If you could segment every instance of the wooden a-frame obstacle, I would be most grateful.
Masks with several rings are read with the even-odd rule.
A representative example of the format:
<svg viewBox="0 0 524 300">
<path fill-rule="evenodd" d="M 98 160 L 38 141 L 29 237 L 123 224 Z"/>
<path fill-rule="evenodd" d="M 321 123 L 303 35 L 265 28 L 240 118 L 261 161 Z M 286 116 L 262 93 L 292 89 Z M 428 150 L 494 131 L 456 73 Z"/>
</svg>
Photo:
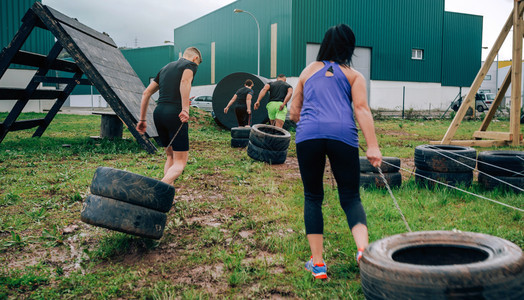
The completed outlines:
<svg viewBox="0 0 524 300">
<path fill-rule="evenodd" d="M 476 76 L 466 97 L 456 114 L 446 133 L 441 141 L 431 141 L 430 144 L 449 144 L 467 146 L 475 146 L 486 147 L 508 145 L 518 146 L 522 144 L 522 135 L 520 131 L 521 94 L 522 66 L 522 51 L 524 27 L 523 13 L 524 9 L 524 5 L 523 0 L 514 0 L 514 7 L 503 28 L 487 57 L 485 62 Z M 481 125 L 480 129 L 473 134 L 474 140 L 452 140 L 455 133 L 469 108 L 475 100 L 475 96 L 483 80 L 494 60 L 501 46 L 506 38 L 513 26 L 513 41 L 512 64 L 492 104 Z M 495 114 L 496 110 L 500 105 L 511 82 L 518 84 L 511 84 L 511 91 L 510 124 L 509 132 L 494 132 L 486 131 Z"/>
<path fill-rule="evenodd" d="M 0 54 L 0 79 L 4 75 L 10 64 L 17 64 L 39 68 L 34 76 L 25 89 L 0 88 L 0 100 L 18 100 L 0 127 L 0 144 L 8 132 L 38 127 L 32 137 L 40 137 L 58 112 L 77 84 L 94 85 L 107 102 L 137 140 L 149 153 L 155 152 L 156 148 L 147 137 L 157 138 L 158 134 L 152 120 L 152 113 L 157 103 L 151 100 L 148 109 L 148 117 L 147 136 L 141 135 L 135 128 L 140 116 L 140 108 L 141 96 L 145 87 L 114 42 L 108 35 L 98 32 L 67 16 L 36 1 L 23 17 L 21 26 L 11 42 Z M 20 50 L 35 26 L 51 31 L 57 41 L 47 56 Z M 29 100 L 36 99 L 57 99 L 44 119 L 16 121 Z M 61 84 L 65 84 L 65 88 L 61 90 L 41 90 L 37 89 L 41 82 Z M 63 49 L 74 59 L 75 63 L 57 58 Z M 59 74 L 70 74 L 70 77 L 56 77 L 46 76 L 49 70 L 63 71 Z M 84 74 L 88 79 L 81 79 Z"/>
</svg>

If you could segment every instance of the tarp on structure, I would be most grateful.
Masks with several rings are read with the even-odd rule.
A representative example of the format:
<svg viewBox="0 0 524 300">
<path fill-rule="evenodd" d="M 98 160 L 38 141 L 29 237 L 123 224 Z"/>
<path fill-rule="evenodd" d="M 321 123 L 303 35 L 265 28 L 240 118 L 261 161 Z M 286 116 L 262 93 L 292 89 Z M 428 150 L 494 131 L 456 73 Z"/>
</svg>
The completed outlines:
<svg viewBox="0 0 524 300">
<path fill-rule="evenodd" d="M 150 101 L 147 120 L 148 120 L 147 132 L 145 136 L 138 133 L 135 128 L 140 116 L 140 105 L 142 93 L 145 87 L 112 39 L 105 33 L 101 33 L 39 2 L 35 2 L 22 19 L 22 25 L 10 44 L 0 52 L 0 79 L 4 75 L 10 64 L 19 64 L 39 68 L 26 89 L 0 88 L 0 100 L 18 100 L 6 118 L 0 125 L 0 143 L 9 131 L 13 131 L 38 127 L 33 136 L 41 136 L 74 88 L 78 84 L 93 84 L 120 119 L 121 119 L 138 142 L 150 153 L 155 152 L 156 148 L 149 139 L 158 137 L 153 121 L 152 114 L 156 105 L 155 101 Z M 56 38 L 56 43 L 47 56 L 28 52 L 20 50 L 30 33 L 36 26 L 50 31 Z M 56 99 L 55 103 L 44 119 L 16 121 L 25 106 L 32 99 Z M 38 90 L 37 88 L 41 82 L 65 84 L 65 88 L 61 90 Z M 51 70 L 65 71 L 70 77 L 50 77 L 47 73 Z M 74 63 L 57 58 L 63 49 L 73 58 Z M 82 80 L 83 75 L 88 78 Z"/>
</svg>

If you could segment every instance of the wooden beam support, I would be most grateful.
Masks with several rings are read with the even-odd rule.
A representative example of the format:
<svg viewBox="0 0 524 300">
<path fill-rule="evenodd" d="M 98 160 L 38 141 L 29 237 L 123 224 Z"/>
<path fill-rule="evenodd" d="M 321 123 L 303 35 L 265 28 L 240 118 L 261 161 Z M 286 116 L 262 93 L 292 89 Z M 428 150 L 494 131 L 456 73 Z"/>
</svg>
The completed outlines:
<svg viewBox="0 0 524 300">
<path fill-rule="evenodd" d="M 35 132 L 32 137 L 40 137 L 47 128 L 54 118 L 70 94 L 76 86 L 81 77 L 84 74 L 80 71 L 74 75 L 71 82 L 67 85 L 62 93 L 58 98 L 44 119 L 44 122 L 39 126 Z"/>
<path fill-rule="evenodd" d="M 15 55 L 12 60 L 12 64 L 19 64 L 27 66 L 37 67 L 38 68 L 44 66 L 47 62 L 47 56 L 39 54 L 20 50 Z M 49 65 L 49 69 L 74 73 L 81 71 L 79 67 L 73 62 L 60 59 L 56 59 Z"/>
<path fill-rule="evenodd" d="M 515 6 L 508 18 L 502 30 L 490 51 L 484 63 L 473 82 L 471 87 L 466 97 L 462 103 L 455 117 L 450 125 L 441 142 L 441 144 L 448 144 L 450 143 L 460 124 L 466 114 L 467 110 L 475 100 L 475 96 L 483 80 L 495 58 L 500 48 L 510 31 L 514 21 L 514 14 L 522 15 L 522 10 L 524 6 Z"/>
<path fill-rule="evenodd" d="M 4 125 L 0 131 L 0 143 L 1 143 L 9 131 L 11 127 L 35 92 L 39 84 L 37 81 L 31 80 L 25 89 L 23 97 L 19 98 L 19 99 L 3 122 Z M 43 76 L 49 71 L 48 67 L 59 55 L 63 48 L 57 41 L 50 51 L 47 60 L 46 66 L 43 66 L 38 69 L 35 76 Z"/>
<path fill-rule="evenodd" d="M 28 95 L 27 91 L 24 89 L 4 88 L 0 88 L 0 100 L 18 100 L 26 98 L 29 100 L 34 99 L 56 99 L 61 96 L 63 92 L 59 90 L 36 90 L 30 95 Z"/>
<path fill-rule="evenodd" d="M 21 26 L 16 34 L 7 47 L 3 48 L 0 54 L 0 78 L 2 78 L 5 73 L 10 65 L 13 58 L 20 49 L 34 28 L 38 18 L 33 11 L 29 10 L 24 16 L 22 20 L 23 22 Z"/>
<path fill-rule="evenodd" d="M 512 141 L 512 134 L 508 132 L 502 132 L 484 131 L 475 131 L 473 135 L 474 138 L 483 138 L 488 139 L 499 140 Z"/>
<path fill-rule="evenodd" d="M 520 22 L 522 18 L 517 12 L 520 8 L 524 6 L 520 1 L 515 1 L 515 5 L 513 17 L 515 25 L 513 31 L 513 44 L 512 67 L 512 76 L 511 80 L 514 84 L 511 85 L 511 96 L 510 119 L 510 132 L 515 136 L 519 136 L 520 132 L 520 119 L 522 95 L 521 93 L 522 89 L 521 85 L 522 79 L 522 55 L 523 37 L 522 33 L 523 29 Z M 520 139 L 516 138 L 512 142 L 512 146 L 518 146 L 520 143 Z"/>
<path fill-rule="evenodd" d="M 78 85 L 92 85 L 91 81 L 87 79 L 83 79 L 79 78 L 80 79 L 71 78 L 55 77 L 39 76 L 35 76 L 34 79 L 35 81 L 40 82 L 56 84 L 69 84 L 74 83 Z"/>
<path fill-rule="evenodd" d="M 42 124 L 44 120 L 45 119 L 33 119 L 29 120 L 25 120 L 14 122 L 11 126 L 9 130 L 10 131 L 16 131 L 28 129 L 36 127 Z"/>
<path fill-rule="evenodd" d="M 495 114 L 503 99 L 511 82 L 511 76 L 512 70 L 511 65 L 502 84 L 490 108 L 479 129 L 479 131 L 486 131 Z M 498 68 L 497 71 L 498 73 Z"/>
<path fill-rule="evenodd" d="M 466 146 L 472 147 L 470 146 L 485 147 L 504 146 L 508 144 L 508 142 L 503 140 L 452 140 L 447 144 L 451 145 Z M 437 145 L 441 144 L 441 141 L 430 141 L 430 144 L 435 145 Z"/>
</svg>

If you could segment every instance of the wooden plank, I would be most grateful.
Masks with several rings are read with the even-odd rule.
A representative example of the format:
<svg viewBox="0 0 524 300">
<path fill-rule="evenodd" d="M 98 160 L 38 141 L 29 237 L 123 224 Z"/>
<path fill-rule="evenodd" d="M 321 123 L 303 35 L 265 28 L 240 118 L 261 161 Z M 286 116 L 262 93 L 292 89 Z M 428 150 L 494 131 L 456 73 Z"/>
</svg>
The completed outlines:
<svg viewBox="0 0 524 300">
<path fill-rule="evenodd" d="M 34 79 L 36 82 L 40 82 L 56 84 L 67 84 L 74 83 L 78 85 L 92 85 L 91 81 L 87 79 L 76 79 L 72 78 L 56 77 L 38 76 L 35 76 Z"/>
<path fill-rule="evenodd" d="M 145 149 L 150 153 L 154 153 L 157 149 L 146 136 L 142 135 L 136 131 L 136 121 L 119 97 L 107 83 L 100 73 L 93 65 L 86 54 L 90 48 L 105 48 L 105 46 L 100 46 L 101 42 L 85 34 L 75 30 L 64 23 L 59 22 L 47 11 L 41 10 L 35 11 L 46 26 L 53 34 L 75 61 L 84 74 L 94 85 L 103 97 L 126 125 L 131 133 L 139 143 Z M 94 40 L 93 44 L 81 47 L 76 42 L 83 37 L 89 37 L 89 40 Z M 75 40 L 70 34 L 75 34 Z M 69 33 L 65 28 L 69 27 Z M 102 52 L 99 56 L 105 56 Z M 114 51 L 120 51 L 115 48 Z M 121 52 L 118 53 L 123 56 Z"/>
<path fill-rule="evenodd" d="M 30 119 L 32 120 L 27 120 L 17 121 L 12 124 L 9 130 L 10 131 L 15 131 L 24 130 L 36 127 L 41 125 L 44 121 L 44 119 Z"/>
<path fill-rule="evenodd" d="M 449 144 L 465 115 L 468 109 L 475 100 L 475 95 L 480 87 L 484 78 L 493 62 L 500 48 L 507 36 L 513 24 L 513 11 L 518 11 L 518 15 L 522 15 L 523 6 L 518 9 L 514 9 L 508 18 L 486 59 L 473 82 L 471 87 L 466 97 L 462 103 L 455 117 L 450 125 L 441 142 L 441 144 Z"/>
<path fill-rule="evenodd" d="M 4 88 L 0 88 L 0 100 L 18 100 L 26 98 L 29 100 L 32 99 L 56 99 L 62 95 L 62 91 L 58 90 L 36 90 L 29 95 L 26 89 Z"/>
<path fill-rule="evenodd" d="M 74 75 L 71 82 L 65 87 L 63 92 L 51 108 L 45 118 L 43 123 L 39 126 L 33 135 L 33 137 L 40 137 L 47 128 L 54 118 L 70 94 L 77 85 L 76 80 L 80 80 L 83 75 L 84 74 L 80 71 Z"/>
<path fill-rule="evenodd" d="M 491 147 L 498 146 L 496 147 L 504 146 L 508 144 L 508 142 L 503 140 L 452 140 L 447 144 L 452 145 L 465 146 L 474 147 L 472 146 L 481 147 Z M 430 141 L 429 143 L 432 145 L 437 145 L 442 144 L 442 141 Z"/>
<path fill-rule="evenodd" d="M 521 25 L 521 15 L 516 12 L 524 6 L 520 1 L 514 1 L 515 5 L 513 19 L 515 25 L 513 29 L 513 42 L 512 65 L 512 71 L 513 69 L 511 80 L 514 83 L 520 83 L 511 85 L 511 96 L 510 119 L 510 133 L 512 133 L 514 137 L 518 137 L 520 133 L 520 121 L 522 94 L 521 96 L 522 85 L 520 84 L 522 79 L 522 54 L 523 38 L 522 33 L 523 29 Z M 518 146 L 520 143 L 520 139 L 514 138 L 512 142 L 512 146 Z"/>
<path fill-rule="evenodd" d="M 47 16 L 51 16 L 58 21 L 74 28 L 79 31 L 83 32 L 102 42 L 117 48 L 117 46 L 113 40 L 107 34 L 101 33 L 81 23 L 77 20 L 69 17 L 54 9 L 48 6 L 43 5 L 40 3 L 35 3 L 32 9 L 40 16 L 42 11 L 45 10 Z"/>
<path fill-rule="evenodd" d="M 37 16 L 30 10 L 23 16 L 23 22 L 21 26 L 7 47 L 3 48 L 0 54 L 0 78 L 2 78 L 11 63 L 13 58 L 20 49 L 32 31 L 35 26 L 37 20 Z"/>
<path fill-rule="evenodd" d="M 512 70 L 511 65 L 502 84 L 490 108 L 479 129 L 479 131 L 486 131 L 498 108 L 502 102 L 509 86 L 511 82 L 511 76 Z"/>
<path fill-rule="evenodd" d="M 16 54 L 12 59 L 12 63 L 35 67 L 43 67 L 46 62 L 46 56 L 39 54 L 20 50 Z M 80 71 L 77 65 L 73 62 L 68 61 L 59 59 L 54 60 L 49 67 L 49 69 L 54 70 L 76 73 Z"/>
<path fill-rule="evenodd" d="M 474 138 L 483 138 L 487 139 L 500 140 L 511 141 L 512 139 L 512 134 L 508 132 L 503 132 L 483 131 L 475 131 L 473 135 Z"/>
</svg>

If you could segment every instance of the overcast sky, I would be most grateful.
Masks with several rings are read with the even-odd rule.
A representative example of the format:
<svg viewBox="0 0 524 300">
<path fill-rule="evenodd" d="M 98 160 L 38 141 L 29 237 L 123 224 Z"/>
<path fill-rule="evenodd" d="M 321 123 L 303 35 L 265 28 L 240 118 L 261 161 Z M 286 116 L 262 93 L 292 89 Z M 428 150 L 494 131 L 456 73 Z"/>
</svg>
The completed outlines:
<svg viewBox="0 0 524 300">
<path fill-rule="evenodd" d="M 48 5 L 71 17 L 77 18 L 80 22 L 101 32 L 107 32 L 119 47 L 144 47 L 161 45 L 166 41 L 173 41 L 173 29 L 235 1 L 232 0 L 42 0 L 43 4 Z M 445 10 L 473 14 L 483 16 L 483 46 L 491 48 L 499 34 L 513 7 L 513 0 L 446 0 Z M 511 60 L 511 38 L 509 38 L 499 53 L 499 60 Z M 482 59 L 486 57 L 490 49 L 482 51 Z"/>
</svg>

